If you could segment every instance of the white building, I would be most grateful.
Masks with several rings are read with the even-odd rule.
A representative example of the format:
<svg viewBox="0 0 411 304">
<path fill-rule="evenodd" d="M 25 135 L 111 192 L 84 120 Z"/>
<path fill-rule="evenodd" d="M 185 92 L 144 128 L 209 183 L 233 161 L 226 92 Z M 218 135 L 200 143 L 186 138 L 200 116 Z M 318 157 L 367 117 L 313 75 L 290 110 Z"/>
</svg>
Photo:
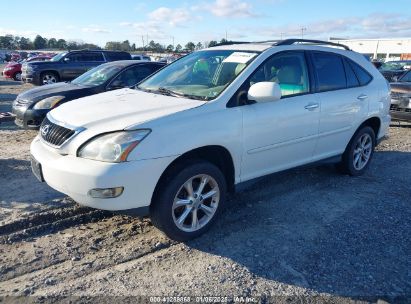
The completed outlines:
<svg viewBox="0 0 411 304">
<path fill-rule="evenodd" d="M 387 61 L 390 60 L 397 60 L 406 59 L 411 60 L 411 38 L 407 38 L 369 39 L 349 39 L 329 38 L 330 41 L 339 43 L 344 44 L 348 46 L 353 50 L 360 53 L 365 54 L 369 56 L 373 59 L 378 59 Z"/>
</svg>

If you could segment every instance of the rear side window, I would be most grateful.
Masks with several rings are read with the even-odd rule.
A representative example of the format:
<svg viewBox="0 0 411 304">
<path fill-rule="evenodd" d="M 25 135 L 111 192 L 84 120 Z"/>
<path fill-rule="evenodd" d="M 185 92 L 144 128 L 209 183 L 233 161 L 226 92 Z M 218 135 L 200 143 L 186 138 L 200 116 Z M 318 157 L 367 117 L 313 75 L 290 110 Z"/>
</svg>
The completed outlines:
<svg viewBox="0 0 411 304">
<path fill-rule="evenodd" d="M 82 56 L 83 60 L 81 61 L 92 62 L 103 62 L 104 60 L 102 53 L 101 53 L 95 52 L 97 53 L 83 53 Z"/>
<path fill-rule="evenodd" d="M 126 60 L 130 60 L 131 59 L 131 55 L 129 53 L 125 52 L 106 52 L 105 55 L 108 61 Z"/>
<path fill-rule="evenodd" d="M 349 64 L 355 73 L 359 81 L 361 86 L 368 84 L 372 80 L 372 76 L 360 66 L 356 63 L 349 59 L 346 59 L 346 60 Z"/>
<path fill-rule="evenodd" d="M 314 68 L 317 74 L 318 80 L 318 90 L 319 92 L 341 89 L 347 88 L 346 78 L 342 58 L 338 55 L 330 53 L 314 52 L 313 55 L 313 60 Z"/>
</svg>

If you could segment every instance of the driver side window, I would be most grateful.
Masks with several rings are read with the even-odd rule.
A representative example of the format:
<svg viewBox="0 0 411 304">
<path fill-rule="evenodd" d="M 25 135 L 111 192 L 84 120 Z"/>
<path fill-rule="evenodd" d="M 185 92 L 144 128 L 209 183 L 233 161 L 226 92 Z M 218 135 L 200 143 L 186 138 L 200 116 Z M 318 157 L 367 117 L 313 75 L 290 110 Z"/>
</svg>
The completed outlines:
<svg viewBox="0 0 411 304">
<path fill-rule="evenodd" d="M 309 92 L 309 79 L 307 65 L 306 65 L 304 53 L 300 52 L 287 52 L 285 53 L 275 54 L 258 68 L 254 74 L 249 78 L 249 87 L 255 83 L 265 81 L 278 83 L 281 89 L 282 97 L 302 94 Z"/>
</svg>

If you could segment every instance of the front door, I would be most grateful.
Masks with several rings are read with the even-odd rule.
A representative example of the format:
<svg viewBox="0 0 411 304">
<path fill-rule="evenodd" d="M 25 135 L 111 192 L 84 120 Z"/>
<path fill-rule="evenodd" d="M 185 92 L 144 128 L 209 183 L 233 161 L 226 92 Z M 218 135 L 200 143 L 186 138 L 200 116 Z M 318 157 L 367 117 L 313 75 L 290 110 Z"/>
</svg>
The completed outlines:
<svg viewBox="0 0 411 304">
<path fill-rule="evenodd" d="M 241 107 L 243 112 L 243 140 L 244 144 L 241 177 L 242 181 L 310 162 L 312 158 L 318 135 L 320 104 L 310 92 L 310 79 L 304 52 L 298 51 L 288 51 L 275 54 L 263 63 L 249 79 L 249 86 L 259 81 L 274 81 L 280 84 L 282 97 L 279 101 L 249 104 Z"/>
</svg>

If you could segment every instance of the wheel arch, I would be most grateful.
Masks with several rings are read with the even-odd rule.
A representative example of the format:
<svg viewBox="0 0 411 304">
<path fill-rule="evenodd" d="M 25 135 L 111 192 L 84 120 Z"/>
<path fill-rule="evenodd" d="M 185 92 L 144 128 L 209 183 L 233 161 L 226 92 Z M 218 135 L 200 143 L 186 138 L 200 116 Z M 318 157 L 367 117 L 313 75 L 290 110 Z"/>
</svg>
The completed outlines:
<svg viewBox="0 0 411 304">
<path fill-rule="evenodd" d="M 222 146 L 218 145 L 210 145 L 193 149 L 177 157 L 174 161 L 169 164 L 160 177 L 153 192 L 151 204 L 155 199 L 164 183 L 166 182 L 169 177 L 169 173 L 180 166 L 187 162 L 198 160 L 202 160 L 207 161 L 213 164 L 219 168 L 223 174 L 226 180 L 227 184 L 227 188 L 230 193 L 234 191 L 235 174 L 235 170 L 233 158 L 231 154 L 228 149 Z"/>
<path fill-rule="evenodd" d="M 371 127 L 374 131 L 376 140 L 378 138 L 378 134 L 381 126 L 381 120 L 379 117 L 373 116 L 375 117 L 371 117 L 364 121 L 357 129 L 353 136 L 359 131 L 362 127 L 367 126 Z"/>
<path fill-rule="evenodd" d="M 59 81 L 61 78 L 60 73 L 56 70 L 49 69 L 47 70 L 41 71 L 40 73 L 40 77 L 41 77 L 46 73 L 51 73 L 55 74 L 58 78 Z"/>
</svg>

